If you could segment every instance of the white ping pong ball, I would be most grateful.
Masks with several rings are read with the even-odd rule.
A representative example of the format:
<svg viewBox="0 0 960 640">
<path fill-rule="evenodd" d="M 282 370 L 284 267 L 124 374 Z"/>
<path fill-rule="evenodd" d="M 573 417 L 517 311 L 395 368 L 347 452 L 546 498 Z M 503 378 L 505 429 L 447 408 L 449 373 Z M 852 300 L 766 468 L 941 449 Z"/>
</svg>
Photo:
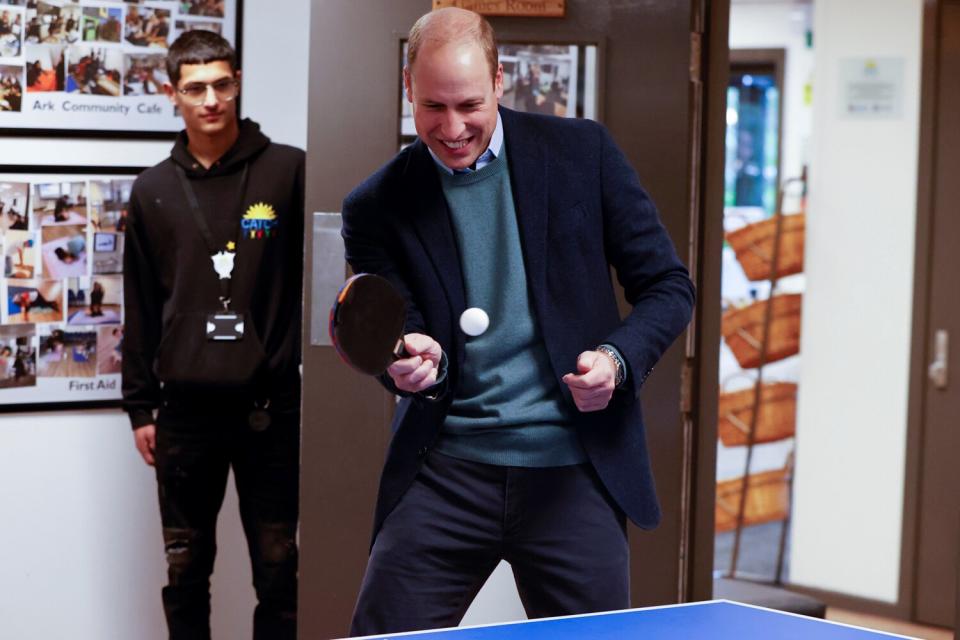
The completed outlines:
<svg viewBox="0 0 960 640">
<path fill-rule="evenodd" d="M 474 337 L 482 335 L 489 328 L 489 315 L 482 309 L 474 307 L 466 309 L 461 315 L 459 321 L 461 330 L 469 336 Z"/>
</svg>

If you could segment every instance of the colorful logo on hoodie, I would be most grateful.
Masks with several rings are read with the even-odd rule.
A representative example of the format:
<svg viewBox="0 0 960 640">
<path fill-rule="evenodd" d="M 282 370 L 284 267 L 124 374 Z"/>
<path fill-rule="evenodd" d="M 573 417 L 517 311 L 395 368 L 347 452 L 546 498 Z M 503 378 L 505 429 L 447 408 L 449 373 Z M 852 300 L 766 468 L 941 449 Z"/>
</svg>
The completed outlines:
<svg viewBox="0 0 960 640">
<path fill-rule="evenodd" d="M 272 205 L 261 202 L 259 202 L 250 206 L 241 221 L 243 234 L 250 239 L 256 239 L 269 238 L 274 235 L 279 224 L 276 213 Z"/>
</svg>

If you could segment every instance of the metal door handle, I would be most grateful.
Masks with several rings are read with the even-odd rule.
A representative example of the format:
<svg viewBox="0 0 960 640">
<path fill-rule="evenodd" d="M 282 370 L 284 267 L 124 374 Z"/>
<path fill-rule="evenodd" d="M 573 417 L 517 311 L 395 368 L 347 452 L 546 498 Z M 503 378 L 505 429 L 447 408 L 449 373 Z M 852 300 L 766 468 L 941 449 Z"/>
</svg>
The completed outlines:
<svg viewBox="0 0 960 640">
<path fill-rule="evenodd" d="M 934 361 L 929 365 L 928 374 L 936 389 L 946 389 L 948 381 L 948 365 L 947 363 L 949 350 L 948 343 L 948 332 L 945 330 L 937 330 L 935 334 L 934 343 Z"/>
</svg>

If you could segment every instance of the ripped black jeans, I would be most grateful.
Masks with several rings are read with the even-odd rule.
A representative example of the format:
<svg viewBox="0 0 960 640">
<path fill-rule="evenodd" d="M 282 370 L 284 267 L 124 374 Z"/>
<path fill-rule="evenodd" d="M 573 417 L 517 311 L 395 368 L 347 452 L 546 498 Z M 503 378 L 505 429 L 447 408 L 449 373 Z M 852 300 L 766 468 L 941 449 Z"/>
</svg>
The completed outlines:
<svg viewBox="0 0 960 640">
<path fill-rule="evenodd" d="M 160 410 L 157 421 L 156 467 L 163 534 L 168 564 L 168 584 L 161 593 L 171 640 L 210 639 L 210 582 L 216 550 L 216 519 L 223 501 L 229 469 L 233 468 L 243 529 L 247 540 L 258 604 L 254 613 L 254 640 L 296 639 L 298 482 L 299 468 L 299 408 L 281 411 L 270 408 L 271 424 L 261 431 L 250 428 L 248 402 L 239 398 L 228 405 L 221 402 L 187 403 L 170 400 Z"/>
</svg>

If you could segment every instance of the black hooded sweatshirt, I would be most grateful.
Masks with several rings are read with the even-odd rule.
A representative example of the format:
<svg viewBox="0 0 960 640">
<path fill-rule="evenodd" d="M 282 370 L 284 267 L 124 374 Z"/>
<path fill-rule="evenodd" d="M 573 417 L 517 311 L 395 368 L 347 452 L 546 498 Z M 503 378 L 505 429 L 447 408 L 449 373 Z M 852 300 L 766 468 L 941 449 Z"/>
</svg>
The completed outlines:
<svg viewBox="0 0 960 640">
<path fill-rule="evenodd" d="M 164 399 L 182 397 L 198 400 L 231 397 L 265 400 L 288 409 L 298 408 L 304 227 L 304 152 L 293 147 L 271 143 L 254 121 L 243 119 L 236 144 L 207 170 L 188 152 L 186 131 L 178 136 L 170 158 L 143 172 L 133 185 L 125 234 L 124 269 L 125 331 L 123 343 L 122 383 L 124 407 L 134 428 L 155 422 L 152 413 Z M 218 248 L 226 249 L 229 242 L 236 242 L 236 256 L 231 282 L 231 310 L 244 315 L 243 339 L 233 343 L 207 340 L 205 332 L 208 315 L 221 310 L 219 279 L 175 166 L 183 167 Z M 247 188 L 240 194 L 244 167 L 248 167 Z"/>
</svg>

